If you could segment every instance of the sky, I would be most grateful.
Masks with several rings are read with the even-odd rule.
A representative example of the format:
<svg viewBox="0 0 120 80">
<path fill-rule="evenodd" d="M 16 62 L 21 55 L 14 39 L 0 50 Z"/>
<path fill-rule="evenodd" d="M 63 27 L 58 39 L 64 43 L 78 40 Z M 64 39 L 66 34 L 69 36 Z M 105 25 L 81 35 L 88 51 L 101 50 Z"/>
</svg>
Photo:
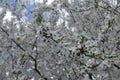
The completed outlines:
<svg viewBox="0 0 120 80">
<path fill-rule="evenodd" d="M 21 0 L 22 2 L 29 3 L 28 5 L 26 5 L 26 8 L 24 8 L 21 11 L 21 15 L 24 16 L 24 18 L 31 21 L 34 18 L 34 15 L 32 13 L 28 13 L 27 15 L 25 15 L 27 11 L 28 12 L 28 11 L 32 11 L 35 8 L 35 6 L 34 4 L 33 1 L 35 1 L 36 3 L 41 3 L 46 0 Z M 14 17 L 12 16 L 12 13 L 11 13 L 14 8 L 14 7 L 17 7 L 17 5 L 16 5 L 15 0 L 7 0 L 9 4 L 10 3 L 11 6 L 10 8 L 10 11 L 7 11 L 5 17 L 4 17 L 3 22 L 7 22 L 4 20 L 11 21 L 12 17 Z M 48 18 L 50 18 L 51 14 L 49 11 L 44 11 L 42 15 L 44 19 L 47 20 Z M 61 11 L 59 11 L 60 12 L 60 14 L 62 17 L 67 16 L 68 14 L 63 8 Z M 63 23 L 63 19 L 62 18 L 61 19 L 58 19 L 58 21 L 57 21 L 57 25 L 60 25 L 61 23 Z M 48 0 L 48 2 L 45 4 L 50 5 L 54 0 Z M 11 11 L 11 12 L 10 11 Z M 66 23 L 67 24 L 67 23 Z"/>
<path fill-rule="evenodd" d="M 30 10 L 28 11 L 30 11 L 34 9 L 35 7 L 34 3 L 32 2 L 41 3 L 46 0 L 20 0 L 23 2 L 28 3 L 30 4 L 26 5 L 26 9 L 25 7 L 21 12 L 22 16 L 25 16 L 26 11 Z M 15 2 L 15 0 L 7 0 L 10 5 L 11 5 L 10 8 L 11 12 L 14 8 L 14 7 L 18 7 L 17 6 Z M 12 17 L 12 15 L 10 11 L 7 11 L 6 13 L 6 17 L 5 15 L 4 20 L 6 20 L 10 21 Z M 30 13 L 25 17 L 29 20 L 31 20 L 34 16 L 34 15 Z M 45 19 L 49 17 L 50 15 L 50 13 L 48 12 L 44 12 L 43 15 Z M 47 3 L 45 4 L 49 5 L 55 0 L 47 0 Z M 0 0 L 1 3 L 3 0 Z M 1 10 L 0 9 L 0 11 L 1 11 Z"/>
</svg>

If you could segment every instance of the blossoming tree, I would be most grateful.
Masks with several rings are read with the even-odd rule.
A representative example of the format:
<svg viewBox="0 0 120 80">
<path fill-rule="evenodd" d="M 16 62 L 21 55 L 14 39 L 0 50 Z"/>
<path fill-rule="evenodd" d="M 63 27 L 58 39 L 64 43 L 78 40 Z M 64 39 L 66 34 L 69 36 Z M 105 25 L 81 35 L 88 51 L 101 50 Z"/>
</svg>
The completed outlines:
<svg viewBox="0 0 120 80">
<path fill-rule="evenodd" d="M 119 16 L 120 18 L 120 3 L 116 0 L 53 0 L 50 4 L 49 2 L 50 0 L 1 0 L 0 7 L 0 65 L 0 80 L 118 80 L 120 79 L 119 75 L 120 71 L 119 72 L 120 66 L 120 21 Z"/>
</svg>

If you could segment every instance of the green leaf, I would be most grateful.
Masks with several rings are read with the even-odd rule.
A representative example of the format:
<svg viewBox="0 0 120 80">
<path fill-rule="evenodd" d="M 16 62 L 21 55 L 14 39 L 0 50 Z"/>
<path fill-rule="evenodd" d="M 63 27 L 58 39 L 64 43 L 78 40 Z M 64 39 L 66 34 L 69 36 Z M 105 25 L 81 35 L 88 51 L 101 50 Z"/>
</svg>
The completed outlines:
<svg viewBox="0 0 120 80">
<path fill-rule="evenodd" d="M 110 55 L 109 58 L 118 58 L 120 56 L 118 55 Z"/>
<path fill-rule="evenodd" d="M 83 48 L 77 48 L 76 51 L 77 56 L 81 56 L 79 55 L 84 54 L 87 52 L 86 47 L 81 47 Z"/>
<path fill-rule="evenodd" d="M 115 19 L 108 20 L 108 24 L 107 22 L 108 28 L 111 27 L 112 27 L 114 20 Z"/>
<path fill-rule="evenodd" d="M 17 72 L 15 71 L 11 72 L 14 74 L 17 74 Z"/>
<path fill-rule="evenodd" d="M 23 72 L 19 71 L 17 73 L 18 75 L 22 73 Z"/>
<path fill-rule="evenodd" d="M 90 56 L 93 58 L 97 58 L 97 55 L 94 53 L 93 52 Z"/>
<path fill-rule="evenodd" d="M 22 73 L 21 71 L 16 71 L 18 72 L 14 71 L 11 73 L 18 75 Z"/>
<path fill-rule="evenodd" d="M 80 42 L 82 43 L 88 41 L 87 37 L 83 35 L 81 38 Z"/>
<path fill-rule="evenodd" d="M 61 41 L 61 39 L 57 39 L 56 41 L 55 39 L 56 43 L 60 43 Z"/>
<path fill-rule="evenodd" d="M 59 54 L 61 51 L 60 50 L 55 53 Z"/>
<path fill-rule="evenodd" d="M 40 15 L 42 14 L 38 14 L 37 19 L 36 17 L 36 22 L 39 23 L 41 23 L 43 20 L 42 16 Z"/>
<path fill-rule="evenodd" d="M 77 56 L 80 56 L 82 54 L 79 52 L 78 51 Z"/>
</svg>

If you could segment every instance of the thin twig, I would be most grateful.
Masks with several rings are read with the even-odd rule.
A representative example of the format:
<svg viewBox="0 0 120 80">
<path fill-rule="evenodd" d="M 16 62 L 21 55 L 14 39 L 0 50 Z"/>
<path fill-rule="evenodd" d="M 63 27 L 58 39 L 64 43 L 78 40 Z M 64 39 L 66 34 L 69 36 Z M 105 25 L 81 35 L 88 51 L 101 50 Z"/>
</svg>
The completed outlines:
<svg viewBox="0 0 120 80">
<path fill-rule="evenodd" d="M 30 55 L 29 56 L 34 62 L 34 70 L 45 80 L 49 80 L 45 77 L 44 77 L 38 69 L 37 66 L 37 59 L 33 57 Z"/>
<path fill-rule="evenodd" d="M 118 64 L 112 64 L 118 69 L 120 69 L 120 66 L 116 65 Z"/>
<path fill-rule="evenodd" d="M 23 51 L 25 51 L 25 49 L 18 43 L 13 39 L 10 39 Z M 0 28 L 9 38 L 9 33 L 4 29 L 1 27 Z"/>
</svg>

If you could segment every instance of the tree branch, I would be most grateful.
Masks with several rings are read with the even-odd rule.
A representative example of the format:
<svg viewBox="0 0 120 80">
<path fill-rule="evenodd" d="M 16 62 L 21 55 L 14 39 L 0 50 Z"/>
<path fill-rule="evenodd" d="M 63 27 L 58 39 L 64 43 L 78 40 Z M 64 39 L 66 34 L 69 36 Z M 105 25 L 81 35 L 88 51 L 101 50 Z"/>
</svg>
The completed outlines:
<svg viewBox="0 0 120 80">
<path fill-rule="evenodd" d="M 116 65 L 118 64 L 112 64 L 118 69 L 120 69 L 120 66 Z"/>
<path fill-rule="evenodd" d="M 10 39 L 23 51 L 25 51 L 25 49 L 18 43 L 13 39 Z M 1 27 L 0 28 L 9 38 L 9 33 L 4 29 Z"/>
<path fill-rule="evenodd" d="M 35 72 L 36 72 L 45 80 L 49 80 L 45 77 L 44 77 L 38 69 L 37 66 L 37 59 L 33 57 L 30 55 L 29 56 L 34 62 L 34 68 Z"/>
</svg>

